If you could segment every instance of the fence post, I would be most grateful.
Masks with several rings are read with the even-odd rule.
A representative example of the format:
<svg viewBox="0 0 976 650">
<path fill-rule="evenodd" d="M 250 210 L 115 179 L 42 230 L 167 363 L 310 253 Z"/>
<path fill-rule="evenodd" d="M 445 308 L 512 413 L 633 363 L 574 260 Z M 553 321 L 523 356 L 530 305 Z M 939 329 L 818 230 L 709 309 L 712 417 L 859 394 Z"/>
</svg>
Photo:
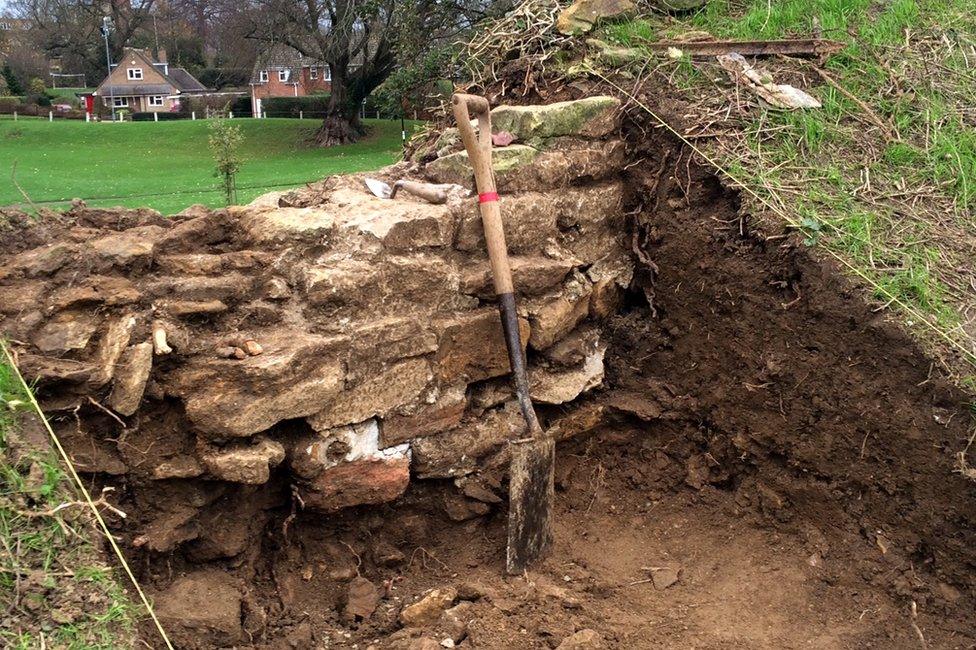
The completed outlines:
<svg viewBox="0 0 976 650">
<path fill-rule="evenodd" d="M 229 119 L 233 119 L 233 112 L 231 111 L 228 112 L 228 117 Z"/>
<path fill-rule="evenodd" d="M 155 112 L 153 113 L 154 117 L 154 122 L 158 122 L 158 112 Z"/>
<path fill-rule="evenodd" d="M 53 111 L 49 111 L 49 122 L 53 122 Z"/>
<path fill-rule="evenodd" d="M 193 111 L 191 113 L 191 121 L 195 121 L 196 119 L 196 113 L 197 112 Z"/>
<path fill-rule="evenodd" d="M 86 123 L 90 123 L 91 119 L 91 114 L 87 112 L 86 111 L 85 117 Z"/>
<path fill-rule="evenodd" d="M 304 115 L 302 110 L 300 110 L 299 117 L 300 120 L 304 119 Z"/>
<path fill-rule="evenodd" d="M 13 115 L 14 121 L 17 121 L 18 117 L 18 115 L 17 111 L 14 111 Z"/>
</svg>

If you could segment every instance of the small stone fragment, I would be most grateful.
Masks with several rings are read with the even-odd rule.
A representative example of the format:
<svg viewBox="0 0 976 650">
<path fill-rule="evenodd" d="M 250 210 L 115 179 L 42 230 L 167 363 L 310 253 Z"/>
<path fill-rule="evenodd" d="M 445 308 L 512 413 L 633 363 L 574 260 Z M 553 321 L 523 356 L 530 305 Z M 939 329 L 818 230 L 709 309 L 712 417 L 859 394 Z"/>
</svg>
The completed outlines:
<svg viewBox="0 0 976 650">
<path fill-rule="evenodd" d="M 241 594 L 233 577 L 221 571 L 201 571 L 178 579 L 165 591 L 156 597 L 155 608 L 160 621 L 179 647 L 201 647 L 201 643 L 210 647 L 234 646 L 244 637 L 241 622 Z"/>
<path fill-rule="evenodd" d="M 285 450 L 279 442 L 267 439 L 261 439 L 254 444 L 234 445 L 203 455 L 202 459 L 210 473 L 219 479 L 231 482 L 256 485 L 266 483 L 270 477 L 270 469 L 281 463 L 285 456 Z"/>
<path fill-rule="evenodd" d="M 457 591 L 452 587 L 442 587 L 431 591 L 419 601 L 406 607 L 401 611 L 399 619 L 403 625 L 416 627 L 434 622 L 441 616 L 442 612 L 451 606 L 457 597 Z"/>
<path fill-rule="evenodd" d="M 364 577 L 357 576 L 348 583 L 346 605 L 343 612 L 347 618 L 353 620 L 364 620 L 369 618 L 375 610 L 379 602 L 379 593 L 374 584 Z"/>
<path fill-rule="evenodd" d="M 557 646 L 557 650 L 599 650 L 605 647 L 602 638 L 595 630 L 589 629 L 583 629 L 566 638 Z"/>
<path fill-rule="evenodd" d="M 680 574 L 680 567 L 672 566 L 657 567 L 652 572 L 652 580 L 656 589 L 660 590 L 664 590 L 678 582 Z"/>
<path fill-rule="evenodd" d="M 83 312 L 63 312 L 58 314 L 41 328 L 33 340 L 34 344 L 43 352 L 56 353 L 84 349 L 97 328 L 97 321 L 91 314 Z"/>
<path fill-rule="evenodd" d="M 248 340 L 244 342 L 243 347 L 244 351 L 250 356 L 257 356 L 262 354 L 263 350 L 262 346 L 254 340 Z"/>
</svg>

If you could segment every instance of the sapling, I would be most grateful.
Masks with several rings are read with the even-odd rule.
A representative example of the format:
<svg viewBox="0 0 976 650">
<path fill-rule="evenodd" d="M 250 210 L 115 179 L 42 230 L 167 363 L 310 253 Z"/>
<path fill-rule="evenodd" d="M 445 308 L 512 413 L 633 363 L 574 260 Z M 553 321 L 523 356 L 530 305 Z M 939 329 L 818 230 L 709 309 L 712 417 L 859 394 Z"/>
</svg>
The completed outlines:
<svg viewBox="0 0 976 650">
<path fill-rule="evenodd" d="M 240 156 L 238 150 L 243 140 L 243 135 L 239 127 L 230 124 L 228 120 L 221 118 L 216 118 L 209 128 L 209 144 L 215 163 L 215 176 L 221 179 L 222 188 L 224 192 L 226 204 L 231 205 L 237 202 L 236 181 L 236 176 L 241 164 Z"/>
</svg>

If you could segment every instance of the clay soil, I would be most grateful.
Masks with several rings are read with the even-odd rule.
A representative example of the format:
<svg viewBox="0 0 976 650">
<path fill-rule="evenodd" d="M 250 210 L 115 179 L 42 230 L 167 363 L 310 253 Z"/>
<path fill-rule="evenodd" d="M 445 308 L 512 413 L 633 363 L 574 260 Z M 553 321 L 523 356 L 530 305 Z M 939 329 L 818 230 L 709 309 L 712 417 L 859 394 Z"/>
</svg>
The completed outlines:
<svg viewBox="0 0 976 650">
<path fill-rule="evenodd" d="M 505 504 L 460 523 L 448 517 L 456 492 L 449 483 L 416 482 L 401 500 L 383 507 L 351 509 L 332 519 L 280 506 L 244 561 L 219 567 L 247 586 L 242 622 L 255 648 L 316 647 L 424 648 L 453 634 L 444 621 L 406 630 L 396 621 L 401 608 L 433 588 L 457 587 L 460 600 L 471 603 L 460 648 L 554 648 L 577 630 L 593 629 L 609 648 L 976 648 L 976 485 L 954 472 L 955 454 L 964 447 L 973 427 L 969 397 L 950 385 L 904 333 L 863 300 L 863 293 L 785 232 L 760 228 L 739 212 L 735 196 L 665 143 L 646 143 L 646 152 L 669 164 L 633 172 L 636 248 L 648 263 L 625 312 L 611 322 L 606 385 L 582 404 L 544 414 L 550 423 L 588 411 L 603 413 L 601 424 L 558 447 L 556 552 L 524 576 L 504 576 Z M 366 621 L 348 613 L 349 586 L 357 576 L 371 581 L 383 598 Z M 176 556 L 143 558 L 143 580 L 162 587 L 190 566 Z M 204 633 L 188 645 L 213 646 Z"/>
</svg>

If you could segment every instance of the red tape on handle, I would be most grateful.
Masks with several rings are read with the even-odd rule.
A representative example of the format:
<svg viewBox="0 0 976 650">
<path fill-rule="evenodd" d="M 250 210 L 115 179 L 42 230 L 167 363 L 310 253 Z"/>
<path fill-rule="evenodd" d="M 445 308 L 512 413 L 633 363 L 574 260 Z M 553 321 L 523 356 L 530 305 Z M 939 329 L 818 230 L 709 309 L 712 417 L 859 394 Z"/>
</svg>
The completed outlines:
<svg viewBox="0 0 976 650">
<path fill-rule="evenodd" d="M 494 202 L 499 200 L 499 196 L 497 192 L 486 192 L 478 195 L 478 203 L 485 203 Z"/>
</svg>

